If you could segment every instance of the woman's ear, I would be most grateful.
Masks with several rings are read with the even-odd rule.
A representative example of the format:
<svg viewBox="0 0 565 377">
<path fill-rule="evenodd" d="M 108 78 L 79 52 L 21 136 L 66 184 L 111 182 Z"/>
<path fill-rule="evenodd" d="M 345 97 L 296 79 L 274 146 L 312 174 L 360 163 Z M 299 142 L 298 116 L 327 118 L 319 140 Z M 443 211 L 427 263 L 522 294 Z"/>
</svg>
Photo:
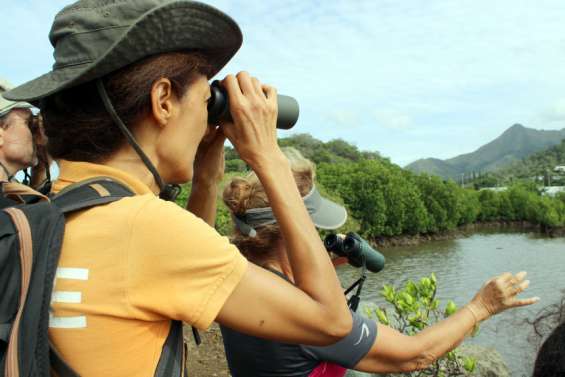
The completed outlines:
<svg viewBox="0 0 565 377">
<path fill-rule="evenodd" d="M 151 94 L 152 116 L 160 127 L 166 126 L 173 114 L 174 102 L 174 95 L 171 82 L 168 78 L 161 78 L 153 83 L 151 90 Z"/>
</svg>

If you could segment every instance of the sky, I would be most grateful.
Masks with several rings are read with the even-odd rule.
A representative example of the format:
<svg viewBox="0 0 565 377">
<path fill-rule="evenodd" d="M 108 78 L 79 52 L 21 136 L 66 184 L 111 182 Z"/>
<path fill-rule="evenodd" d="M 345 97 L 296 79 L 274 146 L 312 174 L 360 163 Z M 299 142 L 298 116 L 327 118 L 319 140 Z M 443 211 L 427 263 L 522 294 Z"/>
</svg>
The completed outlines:
<svg viewBox="0 0 565 377">
<path fill-rule="evenodd" d="M 278 88 L 279 93 L 294 96 L 300 104 L 300 119 L 292 131 L 280 131 L 279 136 L 306 132 L 323 141 L 340 138 L 352 143 L 363 150 L 377 151 L 402 166 L 420 158 L 433 157 L 443 159 L 470 152 L 495 138 L 516 122 L 535 129 L 565 129 L 565 0 L 293 0 L 212 0 L 208 2 L 231 16 L 239 23 L 244 35 L 243 47 L 217 77 L 243 70 Z M 17 85 L 49 71 L 53 63 L 52 49 L 47 37 L 54 15 L 71 0 L 0 0 L 3 18 L 0 51 L 0 75 Z"/>
</svg>

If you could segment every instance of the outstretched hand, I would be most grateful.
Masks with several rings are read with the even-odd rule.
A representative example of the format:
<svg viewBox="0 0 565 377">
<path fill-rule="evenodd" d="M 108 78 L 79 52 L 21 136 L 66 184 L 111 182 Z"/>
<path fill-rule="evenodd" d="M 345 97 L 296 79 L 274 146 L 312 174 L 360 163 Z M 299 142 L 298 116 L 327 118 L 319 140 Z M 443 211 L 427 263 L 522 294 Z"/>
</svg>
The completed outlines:
<svg viewBox="0 0 565 377">
<path fill-rule="evenodd" d="M 522 299 L 516 297 L 529 286 L 530 280 L 524 280 L 527 274 L 524 270 L 514 275 L 510 273 L 505 273 L 491 279 L 486 282 L 468 305 L 477 317 L 478 320 L 482 320 L 508 309 L 517 307 L 530 305 L 539 301 L 539 297 L 534 297 Z"/>
</svg>

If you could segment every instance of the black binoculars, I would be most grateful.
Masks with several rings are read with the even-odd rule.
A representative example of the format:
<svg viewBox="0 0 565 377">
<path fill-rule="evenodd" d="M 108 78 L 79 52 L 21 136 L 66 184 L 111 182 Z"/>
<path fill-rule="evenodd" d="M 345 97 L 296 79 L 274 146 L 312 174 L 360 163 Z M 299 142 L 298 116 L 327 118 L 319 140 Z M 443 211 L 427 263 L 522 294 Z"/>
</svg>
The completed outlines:
<svg viewBox="0 0 565 377">
<path fill-rule="evenodd" d="M 211 85 L 211 98 L 208 104 L 208 122 L 211 124 L 216 124 L 223 121 L 231 121 L 232 119 L 229 107 L 229 103 L 227 91 L 221 86 L 220 82 L 216 80 Z M 297 101 L 292 97 L 281 95 L 277 95 L 278 107 L 277 128 L 282 129 L 290 129 L 295 125 L 299 116 L 299 106 Z"/>
<path fill-rule="evenodd" d="M 339 256 L 346 257 L 351 265 L 355 267 L 362 267 L 364 263 L 368 270 L 376 273 L 380 271 L 384 268 L 385 258 L 382 254 L 370 246 L 369 243 L 357 234 L 353 232 L 349 232 L 344 238 L 336 234 L 330 234 L 325 237 L 324 241 L 324 245 L 328 251 L 331 251 Z"/>
</svg>

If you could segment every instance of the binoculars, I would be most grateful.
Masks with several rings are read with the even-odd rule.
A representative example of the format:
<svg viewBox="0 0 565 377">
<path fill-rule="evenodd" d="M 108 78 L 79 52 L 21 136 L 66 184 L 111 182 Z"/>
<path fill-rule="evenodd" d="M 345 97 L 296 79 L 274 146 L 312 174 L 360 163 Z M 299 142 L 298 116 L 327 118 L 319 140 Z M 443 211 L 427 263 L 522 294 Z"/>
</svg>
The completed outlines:
<svg viewBox="0 0 565 377">
<path fill-rule="evenodd" d="M 211 85 L 211 98 L 208 104 L 208 122 L 211 124 L 216 124 L 223 121 L 231 121 L 232 119 L 229 107 L 229 103 L 227 91 L 221 86 L 220 82 L 216 80 Z M 292 97 L 281 95 L 277 95 L 278 108 L 277 127 L 279 129 L 290 129 L 295 125 L 299 116 L 299 109 L 298 102 Z"/>
<path fill-rule="evenodd" d="M 330 234 L 325 237 L 324 244 L 327 250 L 348 259 L 349 264 L 355 267 L 362 267 L 364 263 L 368 270 L 376 273 L 380 271 L 384 268 L 385 258 L 381 253 L 371 247 L 367 241 L 354 232 L 349 232 L 344 238 L 336 234 Z"/>
</svg>

